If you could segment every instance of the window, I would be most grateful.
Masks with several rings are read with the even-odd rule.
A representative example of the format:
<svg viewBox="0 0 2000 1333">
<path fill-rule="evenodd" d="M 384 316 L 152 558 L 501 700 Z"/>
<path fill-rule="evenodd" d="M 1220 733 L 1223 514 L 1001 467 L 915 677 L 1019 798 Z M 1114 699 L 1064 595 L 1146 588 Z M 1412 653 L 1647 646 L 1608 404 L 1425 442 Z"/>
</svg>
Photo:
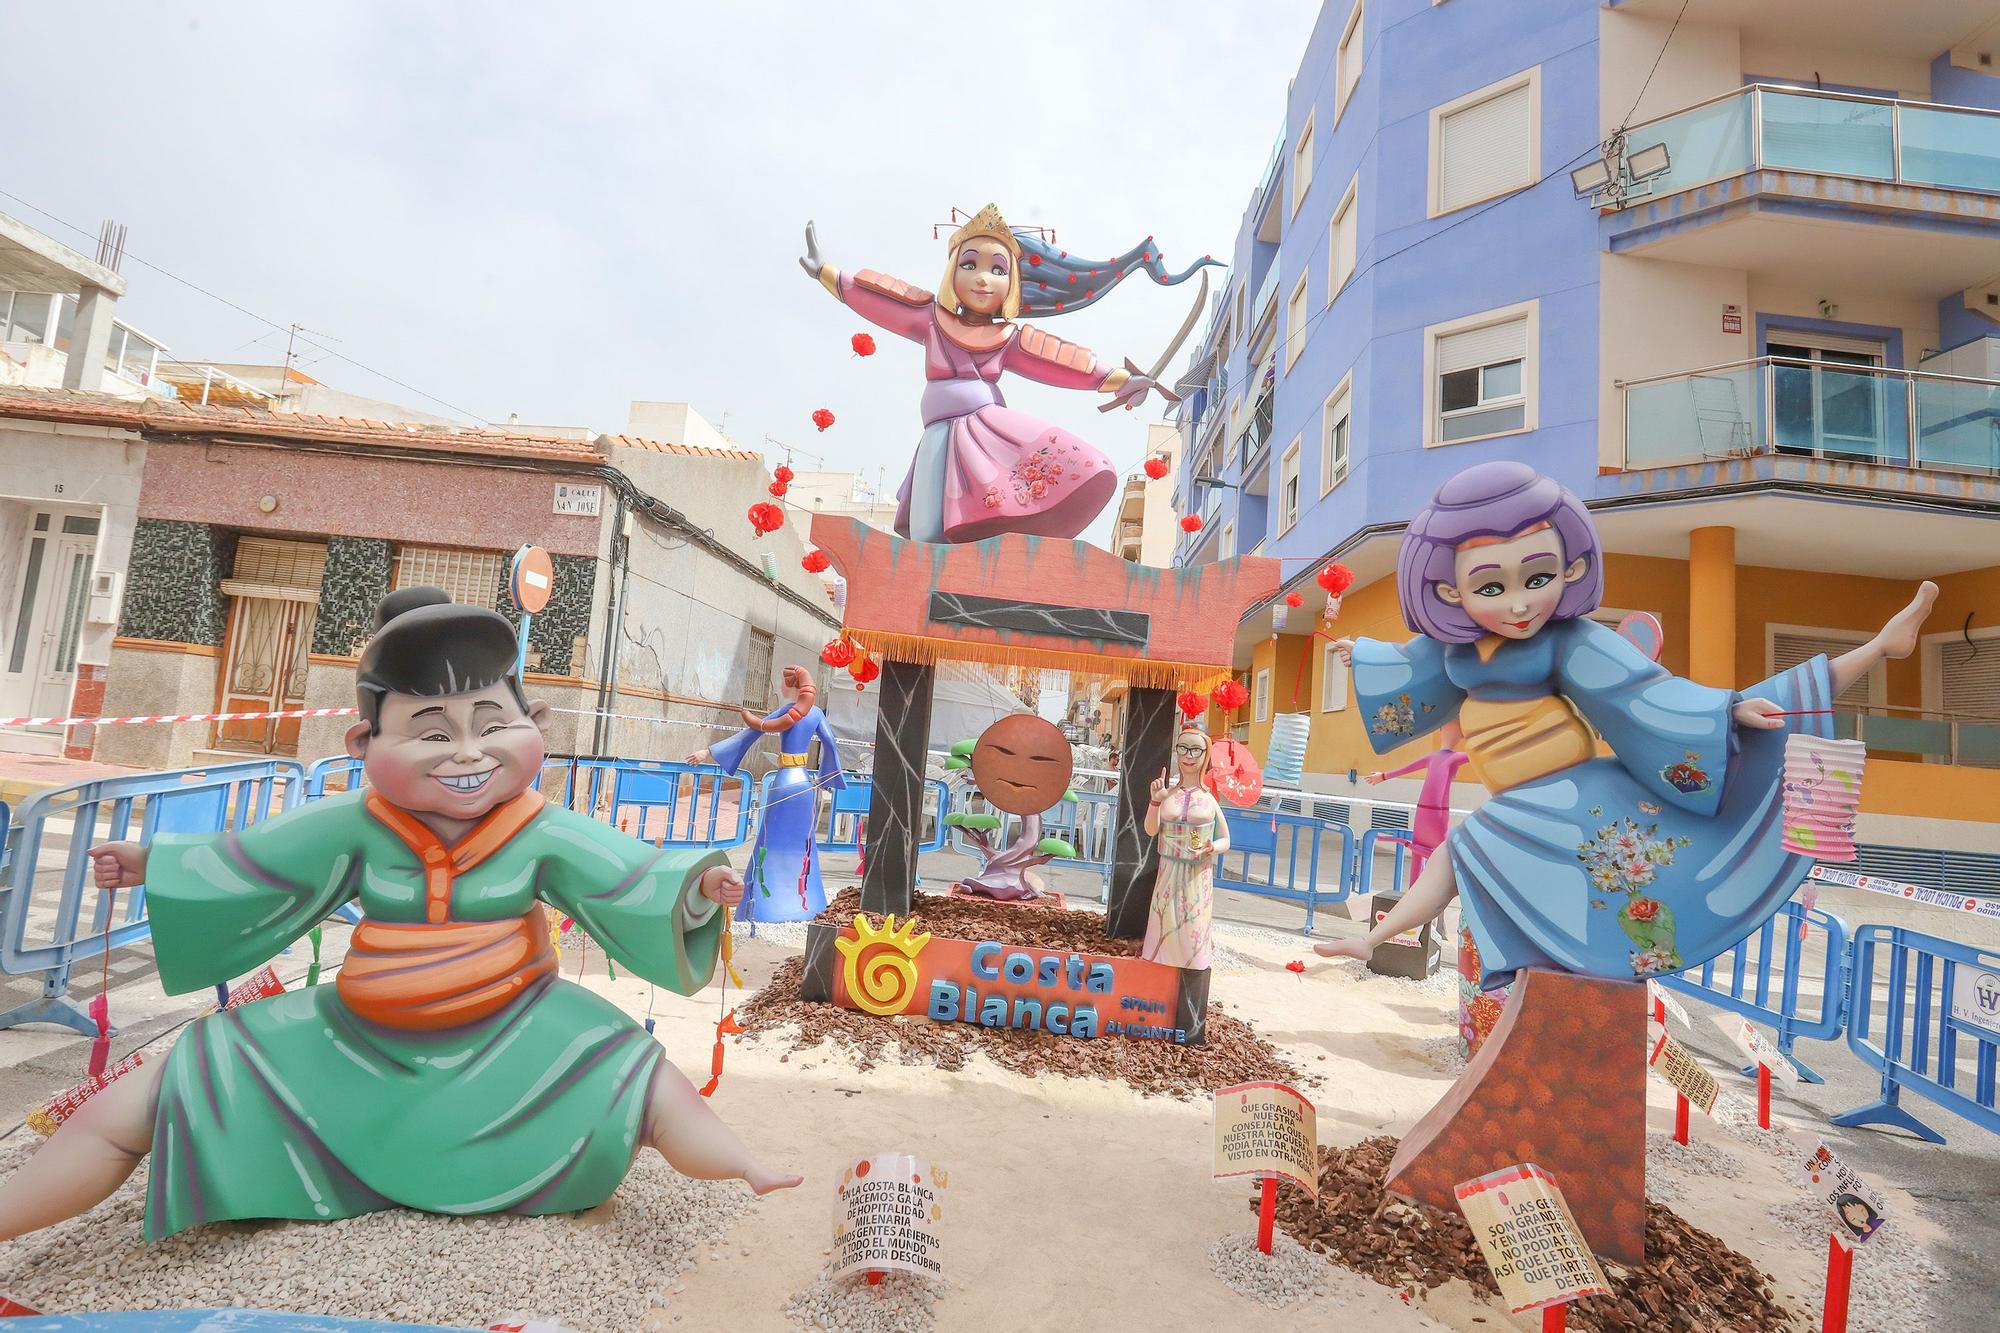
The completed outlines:
<svg viewBox="0 0 2000 1333">
<path fill-rule="evenodd" d="M 16 292 L 12 301 L 11 322 L 6 341 L 44 343 L 50 331 L 49 319 L 51 307 L 54 303 L 52 295 L 43 293 Z"/>
<path fill-rule="evenodd" d="M 1313 130 L 1315 113 L 1309 113 L 1293 148 L 1291 212 L 1295 217 L 1310 187 L 1313 164 Z"/>
<path fill-rule="evenodd" d="M 1268 721 L 1270 714 L 1271 692 L 1271 672 L 1269 668 L 1257 671 L 1254 680 L 1254 721 L 1259 722 Z"/>
<path fill-rule="evenodd" d="M 1994 738 L 2000 729 L 1986 719 L 2000 718 L 2000 670 L 1994 669 L 1994 650 L 2000 647 L 2000 631 L 1973 629 L 1932 640 L 1924 646 L 1935 668 L 1937 708 L 1960 722 L 1955 764 L 2000 769 L 2000 754 L 1994 751 Z"/>
<path fill-rule="evenodd" d="M 1302 353 L 1306 335 L 1307 311 L 1307 291 L 1309 272 L 1301 276 L 1287 303 L 1285 331 L 1285 368 L 1288 373 Z"/>
<path fill-rule="evenodd" d="M 1325 494 L 1345 479 L 1349 468 L 1351 427 L 1351 373 L 1327 399 L 1323 407 L 1323 436 L 1321 470 L 1321 495 Z"/>
<path fill-rule="evenodd" d="M 774 637 L 771 633 L 752 627 L 750 631 L 743 696 L 743 707 L 758 711 L 772 707 L 771 690 L 774 660 Z"/>
<path fill-rule="evenodd" d="M 1833 658 L 1868 641 L 1870 635 L 1865 633 L 1791 625 L 1769 624 L 1766 628 L 1766 653 L 1770 674 L 1774 675 L 1823 654 Z M 1878 662 L 1869 671 L 1835 699 L 1836 707 L 1859 711 L 1885 703 L 1886 674 L 1883 663 Z"/>
<path fill-rule="evenodd" d="M 1432 399 L 1427 416 L 1426 445 L 1450 444 L 1535 429 L 1536 417 L 1538 310 L 1534 301 L 1427 328 L 1426 379 Z"/>
<path fill-rule="evenodd" d="M 1327 302 L 1330 306 L 1355 271 L 1358 233 L 1358 173 L 1337 207 L 1330 225 L 1330 260 Z"/>
<path fill-rule="evenodd" d="M 1357 0 L 1339 41 L 1336 57 L 1336 125 L 1353 93 L 1361 73 L 1364 57 L 1363 34 L 1363 0 Z"/>
<path fill-rule="evenodd" d="M 1349 667 L 1342 662 L 1333 644 L 1323 644 L 1322 683 L 1320 706 L 1322 712 L 1340 711 L 1348 707 L 1349 691 Z"/>
<path fill-rule="evenodd" d="M 1288 532 L 1298 521 L 1300 506 L 1301 439 L 1295 438 L 1282 456 L 1279 477 L 1279 533 Z"/>
<path fill-rule="evenodd" d="M 1536 184 L 1539 174 L 1539 71 L 1536 67 L 1432 109 L 1430 121 L 1430 216 L 1435 217 Z"/>
<path fill-rule="evenodd" d="M 1218 539 L 1217 560 L 1228 560 L 1234 557 L 1236 551 L 1235 528 L 1234 519 L 1224 523 Z"/>
<path fill-rule="evenodd" d="M 1234 323 L 1236 327 L 1248 330 L 1248 326 L 1245 322 L 1247 294 L 1247 281 L 1237 285 Z"/>
<path fill-rule="evenodd" d="M 397 548 L 393 582 L 395 588 L 430 585 L 440 587 L 456 602 L 496 609 L 508 558 L 499 553 L 429 546 L 408 545 Z"/>
</svg>

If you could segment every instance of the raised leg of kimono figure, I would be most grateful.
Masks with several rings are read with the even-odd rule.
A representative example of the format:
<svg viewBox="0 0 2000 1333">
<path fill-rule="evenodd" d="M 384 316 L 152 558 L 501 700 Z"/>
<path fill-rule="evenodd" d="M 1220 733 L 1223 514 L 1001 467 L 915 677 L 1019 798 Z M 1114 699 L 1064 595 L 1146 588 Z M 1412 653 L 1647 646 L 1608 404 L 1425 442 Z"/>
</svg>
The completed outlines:
<svg viewBox="0 0 2000 1333">
<path fill-rule="evenodd" d="M 1404 931 L 1418 928 L 1440 915 L 1458 893 L 1451 858 L 1440 849 L 1426 859 L 1414 883 L 1384 918 L 1365 937 L 1315 942 L 1314 951 L 1322 957 L 1345 957 L 1367 961 L 1376 947 Z"/>
<path fill-rule="evenodd" d="M 79 1215 L 111 1195 L 129 1177 L 152 1147 L 154 1116 L 164 1061 L 139 1065 L 91 1099 L 58 1129 L 49 1141 L 0 1186 L 0 1240 L 11 1239 Z"/>
<path fill-rule="evenodd" d="M 1829 665 L 1833 693 L 1837 698 L 1881 661 L 1906 659 L 1917 648 L 1921 627 L 1940 591 L 1935 583 L 1926 580 L 1920 586 L 1913 600 L 1892 618 L 1872 640 L 1833 659 Z"/>
<path fill-rule="evenodd" d="M 646 1123 L 646 1139 L 678 1172 L 696 1179 L 742 1179 L 759 1195 L 801 1184 L 802 1176 L 774 1171 L 755 1162 L 744 1145 L 671 1062 L 662 1060 L 654 1077 L 649 1096 Z"/>
</svg>

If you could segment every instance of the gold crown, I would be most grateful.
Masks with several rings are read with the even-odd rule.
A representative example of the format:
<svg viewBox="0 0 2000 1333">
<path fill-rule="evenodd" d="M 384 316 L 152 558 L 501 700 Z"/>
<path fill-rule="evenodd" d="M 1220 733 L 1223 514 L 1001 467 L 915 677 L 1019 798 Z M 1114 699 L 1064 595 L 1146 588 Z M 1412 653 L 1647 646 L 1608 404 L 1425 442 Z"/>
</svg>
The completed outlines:
<svg viewBox="0 0 2000 1333">
<path fill-rule="evenodd" d="M 950 243 L 954 248 L 970 239 L 985 238 L 1000 240 L 1018 253 L 1018 242 L 1014 234 L 995 204 L 989 203 L 970 219 L 953 234 Z"/>
</svg>

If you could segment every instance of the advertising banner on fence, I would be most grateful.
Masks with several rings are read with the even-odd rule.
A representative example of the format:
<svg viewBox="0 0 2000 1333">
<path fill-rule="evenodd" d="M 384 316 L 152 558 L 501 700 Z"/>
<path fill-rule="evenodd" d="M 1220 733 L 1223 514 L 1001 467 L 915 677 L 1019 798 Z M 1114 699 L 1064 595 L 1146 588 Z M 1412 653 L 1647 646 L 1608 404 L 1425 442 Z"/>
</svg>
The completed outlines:
<svg viewBox="0 0 2000 1333">
<path fill-rule="evenodd" d="M 1955 966 L 1951 1002 L 1951 1016 L 1955 1021 L 1976 1026 L 2000 1035 L 2000 968 L 1983 968 L 1960 962 Z"/>
<path fill-rule="evenodd" d="M 1491 1269 L 1502 1296 L 1513 1313 L 1567 1302 L 1582 1296 L 1608 1294 L 1608 1283 L 1593 1253 L 1589 1250 L 1553 1177 L 1537 1165 L 1521 1163 L 1455 1186 L 1457 1201 Z"/>
<path fill-rule="evenodd" d="M 1218 1090 L 1213 1095 L 1214 1152 L 1213 1175 L 1218 1180 L 1248 1176 L 1285 1178 L 1302 1186 L 1316 1199 L 1318 1194 L 1318 1165 L 1315 1105 L 1292 1087 L 1274 1082 L 1255 1082 Z"/>
<path fill-rule="evenodd" d="M 1850 1246 L 1867 1242 L 1886 1222 L 1885 1206 L 1880 1194 L 1833 1153 L 1824 1141 L 1819 1141 L 1803 1163 L 1810 1189 L 1826 1203 L 1831 1214 L 1833 1235 Z"/>
<path fill-rule="evenodd" d="M 1649 1066 L 1690 1103 L 1710 1115 L 1719 1097 L 1719 1086 L 1714 1076 L 1699 1063 L 1689 1051 L 1669 1035 L 1663 1024 L 1649 1022 Z"/>
<path fill-rule="evenodd" d="M 829 1277 L 836 1279 L 860 1272 L 893 1270 L 934 1277 L 943 1277 L 941 1224 L 947 1179 L 944 1172 L 936 1170 L 928 1160 L 904 1154 L 887 1154 L 859 1160 L 847 1170 L 837 1191 Z"/>
</svg>

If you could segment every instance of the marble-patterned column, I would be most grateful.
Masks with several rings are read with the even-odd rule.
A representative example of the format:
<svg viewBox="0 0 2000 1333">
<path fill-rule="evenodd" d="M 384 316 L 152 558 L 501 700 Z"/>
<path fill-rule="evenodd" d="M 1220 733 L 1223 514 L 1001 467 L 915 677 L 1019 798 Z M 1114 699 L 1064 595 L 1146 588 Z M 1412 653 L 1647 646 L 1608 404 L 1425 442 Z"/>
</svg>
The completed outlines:
<svg viewBox="0 0 2000 1333">
<path fill-rule="evenodd" d="M 868 819 L 867 858 L 860 902 L 864 912 L 907 916 L 911 908 L 913 886 L 916 878 L 935 673 L 933 666 L 884 661 L 879 679 L 879 708 Z"/>
<path fill-rule="evenodd" d="M 1152 781 L 1170 766 L 1176 714 L 1176 693 L 1171 690 L 1134 687 L 1127 691 L 1124 743 L 1121 753 L 1118 808 L 1113 845 L 1113 863 L 1106 923 L 1107 935 L 1116 938 L 1143 938 L 1158 866 L 1155 841 L 1146 835 L 1144 825 Z"/>
</svg>

